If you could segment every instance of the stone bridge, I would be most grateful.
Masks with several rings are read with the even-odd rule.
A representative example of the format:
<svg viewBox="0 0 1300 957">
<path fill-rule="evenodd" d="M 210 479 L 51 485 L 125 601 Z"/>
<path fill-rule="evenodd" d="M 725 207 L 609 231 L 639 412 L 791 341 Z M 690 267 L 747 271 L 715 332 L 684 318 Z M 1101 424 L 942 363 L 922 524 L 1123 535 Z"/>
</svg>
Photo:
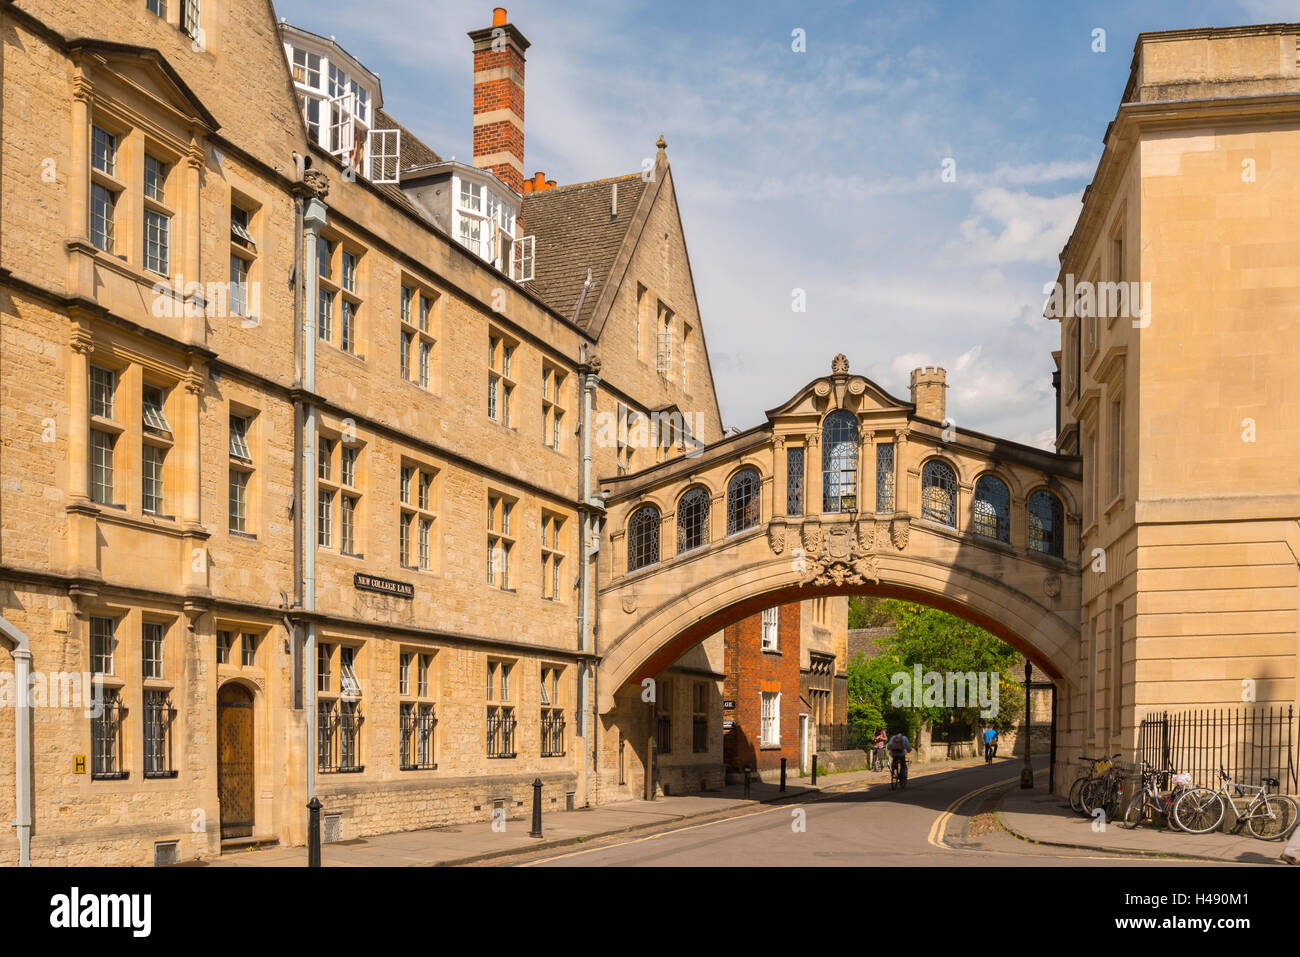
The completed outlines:
<svg viewBox="0 0 1300 957">
<path fill-rule="evenodd" d="M 830 595 L 868 594 L 916 601 L 952 612 L 1003 638 L 1059 684 L 1072 687 L 1078 680 L 1080 629 L 1080 460 L 956 427 L 943 418 L 944 370 L 924 369 L 913 373 L 912 402 L 897 399 L 866 378 L 849 373 L 847 359 L 837 355 L 830 376 L 816 380 L 766 416 L 766 423 L 634 474 L 601 480 L 607 507 L 598 592 L 600 629 L 599 710 L 615 722 L 643 678 L 655 675 L 693 645 L 741 618 L 773 605 Z"/>
</svg>

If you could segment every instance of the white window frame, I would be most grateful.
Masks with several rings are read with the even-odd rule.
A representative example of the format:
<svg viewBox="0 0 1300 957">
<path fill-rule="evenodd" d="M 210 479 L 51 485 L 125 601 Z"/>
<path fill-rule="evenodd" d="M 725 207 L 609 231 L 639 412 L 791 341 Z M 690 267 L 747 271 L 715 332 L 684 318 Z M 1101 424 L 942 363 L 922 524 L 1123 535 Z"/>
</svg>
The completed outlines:
<svg viewBox="0 0 1300 957">
<path fill-rule="evenodd" d="M 778 651 L 779 620 L 777 607 L 762 610 L 762 631 L 761 646 L 763 651 Z"/>
<path fill-rule="evenodd" d="M 327 147 L 332 155 L 338 158 L 346 165 L 350 165 L 351 154 L 355 144 L 355 94 L 348 91 L 340 95 L 329 99 L 328 136 Z M 335 118 L 335 105 L 338 106 L 338 122 Z M 336 129 L 338 134 L 336 147 Z"/>
<path fill-rule="evenodd" d="M 397 129 L 372 129 L 367 132 L 366 152 L 369 158 L 369 177 L 375 184 L 397 184 L 399 180 L 401 137 L 401 131 Z"/>
<path fill-rule="evenodd" d="M 781 692 L 760 692 L 760 747 L 780 746 L 780 730 Z"/>
<path fill-rule="evenodd" d="M 529 235 L 514 241 L 512 250 L 511 277 L 518 282 L 525 282 L 534 279 L 535 255 L 535 235 Z"/>
</svg>

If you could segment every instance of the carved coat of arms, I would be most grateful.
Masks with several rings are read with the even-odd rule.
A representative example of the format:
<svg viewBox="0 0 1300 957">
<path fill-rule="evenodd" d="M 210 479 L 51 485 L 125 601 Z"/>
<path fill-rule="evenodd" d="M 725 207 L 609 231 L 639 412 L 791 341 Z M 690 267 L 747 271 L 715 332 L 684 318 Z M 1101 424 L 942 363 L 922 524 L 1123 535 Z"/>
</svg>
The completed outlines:
<svg viewBox="0 0 1300 957">
<path fill-rule="evenodd" d="M 867 525 L 845 523 L 832 525 L 824 529 L 819 523 L 809 523 L 802 526 L 801 535 L 804 553 L 800 560 L 801 583 L 817 585 L 862 585 L 879 582 L 879 572 L 874 550 L 874 530 Z"/>
</svg>

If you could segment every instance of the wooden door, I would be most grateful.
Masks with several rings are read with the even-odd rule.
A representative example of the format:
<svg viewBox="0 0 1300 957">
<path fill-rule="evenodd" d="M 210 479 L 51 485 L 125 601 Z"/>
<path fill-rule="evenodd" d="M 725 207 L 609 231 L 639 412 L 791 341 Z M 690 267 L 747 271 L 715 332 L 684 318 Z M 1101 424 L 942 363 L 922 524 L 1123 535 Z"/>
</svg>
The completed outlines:
<svg viewBox="0 0 1300 957">
<path fill-rule="evenodd" d="M 254 812 L 253 798 L 254 772 L 253 702 L 250 691 L 237 684 L 228 684 L 219 691 L 217 719 L 218 757 L 218 778 L 221 832 L 222 839 L 249 837 L 253 834 Z"/>
</svg>

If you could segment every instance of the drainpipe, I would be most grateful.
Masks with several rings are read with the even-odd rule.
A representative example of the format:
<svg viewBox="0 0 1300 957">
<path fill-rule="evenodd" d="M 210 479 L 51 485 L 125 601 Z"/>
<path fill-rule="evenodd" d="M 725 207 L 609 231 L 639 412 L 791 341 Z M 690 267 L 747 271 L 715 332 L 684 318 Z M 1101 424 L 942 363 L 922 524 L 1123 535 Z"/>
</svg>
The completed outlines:
<svg viewBox="0 0 1300 957">
<path fill-rule="evenodd" d="M 308 612 L 315 611 L 317 520 L 314 491 L 316 452 L 316 408 L 309 399 L 305 404 L 301 436 L 301 456 L 299 463 L 302 479 L 297 491 L 301 505 L 302 525 L 302 609 Z M 305 288 L 301 332 L 303 351 L 302 386 L 307 393 L 315 393 L 315 305 L 318 300 L 318 245 L 320 228 L 326 224 L 326 206 L 317 195 L 308 199 L 304 213 L 304 250 L 302 264 Z M 316 694 L 317 690 L 316 624 L 308 621 L 304 646 L 304 705 L 306 710 L 307 744 L 306 791 L 309 799 L 314 797 L 317 746 Z"/>
<path fill-rule="evenodd" d="M 33 789 L 32 774 L 32 731 L 30 711 L 30 689 L 31 655 L 28 637 L 5 618 L 0 615 L 0 632 L 14 644 L 11 654 L 14 661 L 16 690 L 15 733 L 16 814 L 13 824 L 17 829 L 19 845 L 19 867 L 30 867 L 30 841 L 32 826 Z"/>
<path fill-rule="evenodd" d="M 582 348 L 579 369 L 581 377 L 581 403 L 580 422 L 582 457 L 580 498 L 582 509 L 579 572 L 580 607 L 579 612 L 580 650 L 582 654 L 582 680 L 579 684 L 579 713 L 585 734 L 583 772 L 583 806 L 590 806 L 592 764 L 596 741 L 594 712 L 591 686 L 594 682 L 594 667 L 591 660 L 592 644 L 590 607 L 594 527 L 592 507 L 600 503 L 592 495 L 591 465 L 592 461 L 592 424 L 594 393 L 599 383 L 600 362 L 584 343 Z M 589 680 L 587 672 L 590 668 L 592 674 Z"/>
</svg>

